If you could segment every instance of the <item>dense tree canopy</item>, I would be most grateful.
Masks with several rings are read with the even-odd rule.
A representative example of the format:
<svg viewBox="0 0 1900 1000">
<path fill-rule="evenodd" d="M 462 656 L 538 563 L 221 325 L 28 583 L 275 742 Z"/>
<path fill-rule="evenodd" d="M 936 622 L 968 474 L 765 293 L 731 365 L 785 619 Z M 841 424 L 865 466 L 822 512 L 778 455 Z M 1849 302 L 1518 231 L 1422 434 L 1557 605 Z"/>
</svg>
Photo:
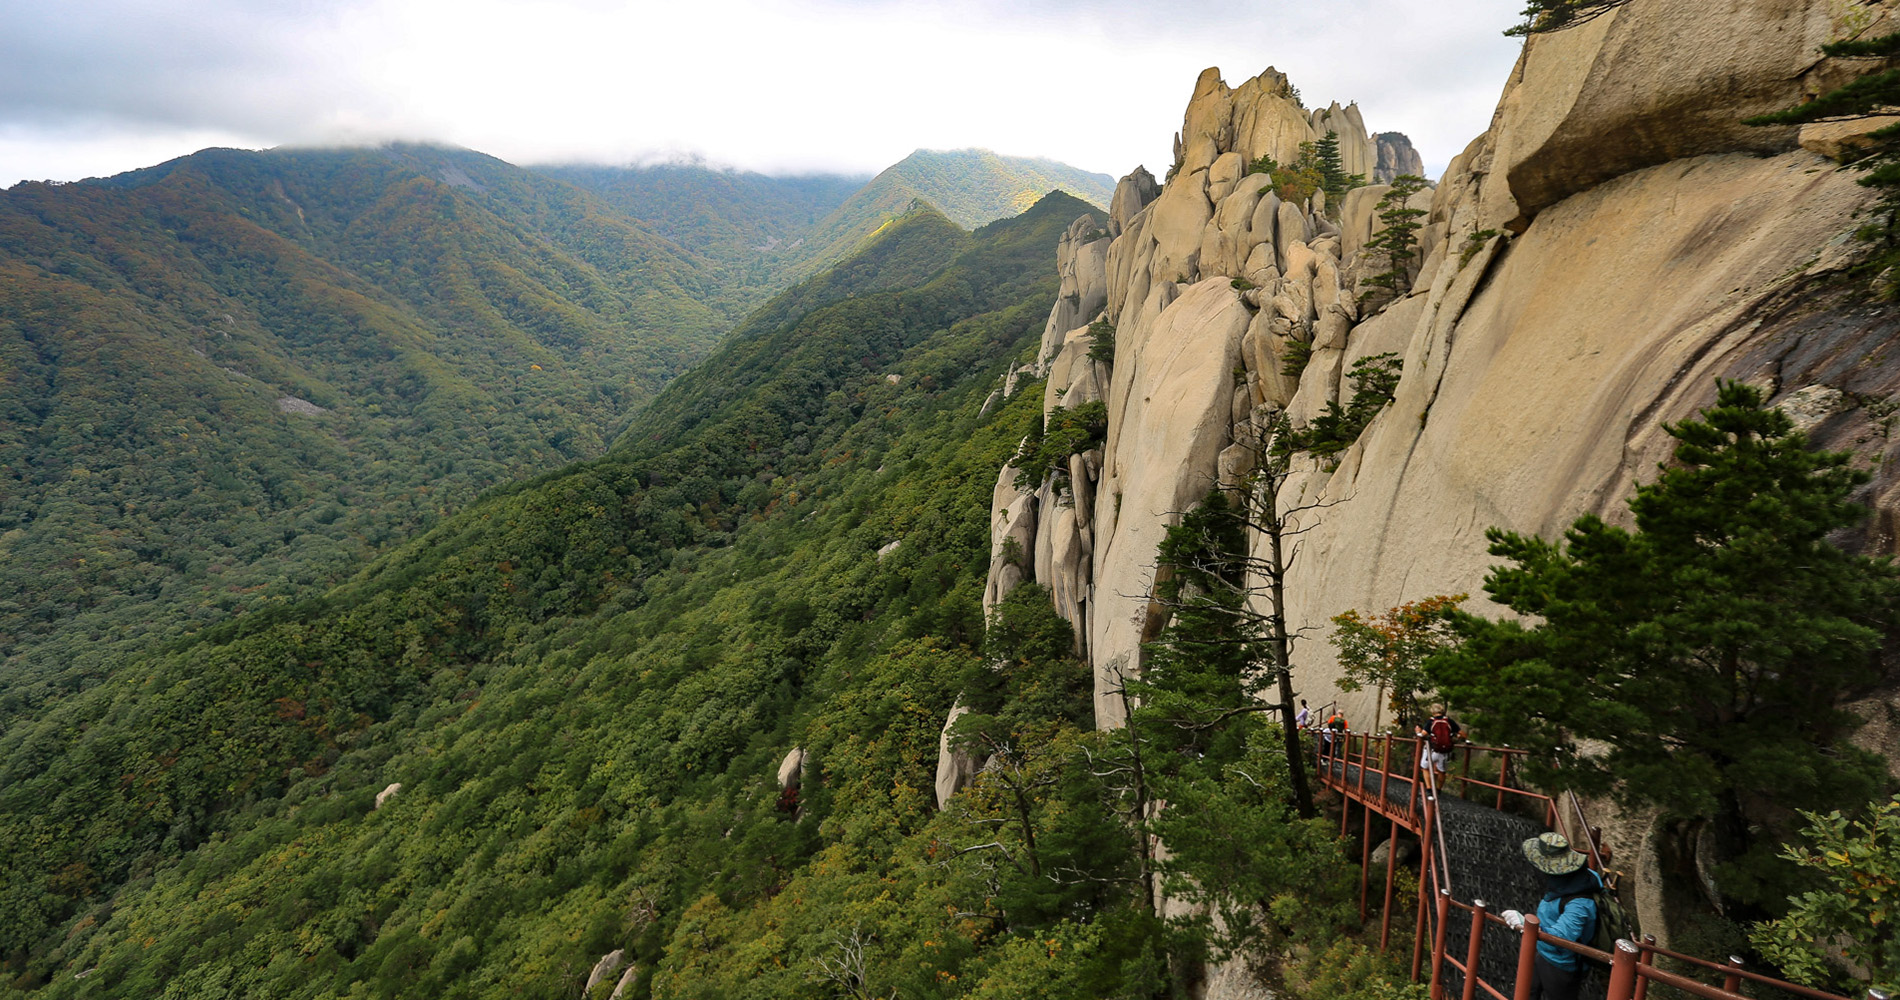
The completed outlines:
<svg viewBox="0 0 1900 1000">
<path fill-rule="evenodd" d="M 0 736 L 0 956 L 11 984 L 57 997 L 81 989 L 150 997 L 173 983 L 266 995 L 553 995 L 571 990 L 599 954 L 624 945 L 640 964 L 638 995 L 697 993 L 701 975 L 741 976 L 756 996 L 827 995 L 810 976 L 842 927 L 886 928 L 875 948 L 913 947 L 953 973 L 994 932 L 917 922 L 914 908 L 946 891 L 936 869 L 923 865 L 937 734 L 979 639 L 989 483 L 1028 425 L 1034 392 L 979 420 L 994 374 L 1036 338 L 1053 287 L 1054 242 L 1084 205 L 1057 198 L 972 237 L 930 213 L 893 227 L 830 284 L 787 293 L 720 354 L 725 372 L 759 372 L 752 382 L 688 381 L 612 455 L 493 493 L 319 600 L 254 615 L 143 659 Z M 755 919 L 783 920 L 780 979 L 750 977 Z M 811 753 L 810 777 L 789 810 L 770 776 L 793 744 Z M 893 912 L 875 899 L 900 872 L 916 899 Z M 372 798 L 392 780 L 405 788 L 378 810 Z"/>
<path fill-rule="evenodd" d="M 1677 439 L 1674 461 L 1630 500 L 1636 530 L 1623 530 L 1590 515 L 1576 520 L 1560 543 L 1493 529 L 1491 552 L 1508 560 L 1486 577 L 1486 592 L 1525 620 L 1493 621 L 1458 612 L 1463 648 L 1433 662 L 1432 671 L 1447 699 L 1478 711 L 1492 739 L 1532 749 L 1531 766 L 1547 781 L 1662 806 L 1671 816 L 1714 817 L 1717 852 L 1729 863 L 1724 890 L 1737 899 L 1770 902 L 1775 834 L 1758 825 L 1795 809 L 1865 803 L 1882 779 L 1881 761 L 1843 739 L 1859 723 L 1839 703 L 1881 678 L 1881 646 L 1900 606 L 1900 577 L 1890 561 L 1847 554 L 1827 539 L 1867 515 L 1852 491 L 1868 477 L 1843 453 L 1817 452 L 1751 385 L 1729 382 L 1700 418 L 1665 428 Z"/>
<path fill-rule="evenodd" d="M 112 179 L 68 185 L 22 184 L 0 194 L 0 730 L 13 712 L 103 678 L 111 663 L 144 644 L 327 588 L 367 557 L 426 528 L 491 487 L 602 454 L 630 413 L 704 353 L 746 304 L 718 288 L 700 261 L 577 190 L 468 151 L 392 146 L 381 150 L 212 150 Z"/>
</svg>

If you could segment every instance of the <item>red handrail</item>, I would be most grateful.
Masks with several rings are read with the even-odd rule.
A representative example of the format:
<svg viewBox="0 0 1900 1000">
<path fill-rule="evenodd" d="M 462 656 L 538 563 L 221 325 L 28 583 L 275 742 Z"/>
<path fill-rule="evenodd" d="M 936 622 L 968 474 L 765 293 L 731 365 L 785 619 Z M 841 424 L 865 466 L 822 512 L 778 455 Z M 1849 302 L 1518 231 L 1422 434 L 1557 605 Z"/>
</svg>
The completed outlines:
<svg viewBox="0 0 1900 1000">
<path fill-rule="evenodd" d="M 1813 1000 L 1851 1000 L 1843 996 L 1789 982 L 1737 967 L 1738 958 L 1725 965 L 1655 946 L 1652 939 L 1640 944 L 1621 939 L 1614 954 L 1542 932 L 1537 916 L 1525 915 L 1516 973 L 1516 1000 L 1527 1000 L 1532 979 L 1536 944 L 1549 944 L 1611 967 L 1610 987 L 1605 1000 L 1639 1000 L 1651 982 L 1671 986 L 1710 1000 L 1752 1000 L 1739 991 L 1743 979 Z M 1451 898 L 1448 892 L 1440 889 L 1439 913 L 1448 915 L 1453 908 L 1474 914 L 1471 941 L 1476 941 L 1484 922 L 1509 926 L 1500 916 L 1485 911 L 1481 903 L 1470 904 Z M 1720 988 L 1654 966 L 1653 959 L 1656 954 L 1725 974 L 1727 979 Z M 1448 965 L 1464 974 L 1478 947 L 1470 946 L 1466 963 L 1444 953 L 1443 919 L 1434 946 L 1433 982 L 1437 982 L 1440 965 Z M 1627 965 L 1624 980 L 1619 980 L 1619 965 Z M 1480 983 L 1489 992 L 1502 997 L 1495 987 Z M 1481 977 L 1466 973 L 1467 982 Z M 1465 1000 L 1470 1000 L 1469 984 Z"/>
<path fill-rule="evenodd" d="M 1389 733 L 1377 735 L 1347 731 L 1335 734 L 1327 761 L 1337 761 L 1345 771 L 1336 782 L 1328 771 L 1321 780 L 1343 793 L 1354 794 L 1363 802 L 1386 799 L 1383 782 L 1396 777 L 1412 785 L 1403 813 L 1409 827 L 1417 829 L 1422 806 L 1418 763 L 1425 741 L 1418 737 L 1407 737 Z M 1459 747 L 1464 759 L 1460 774 L 1448 776 L 1447 784 L 1458 783 L 1460 797 L 1470 799 L 1473 788 L 1495 791 L 1494 807 L 1501 808 L 1506 796 L 1516 796 L 1540 806 L 1545 824 L 1557 827 L 1561 811 L 1553 797 L 1499 781 L 1495 782 L 1468 776 L 1471 754 L 1484 752 L 1500 759 L 1500 778 L 1511 773 L 1511 759 L 1524 757 L 1528 752 L 1513 748 L 1466 744 Z M 1365 790 L 1368 772 L 1382 775 L 1381 795 L 1368 797 Z M 1375 740 L 1381 744 L 1376 773 L 1371 771 L 1375 757 L 1371 747 Z M 1395 766 L 1394 751 L 1401 748 L 1403 765 Z M 1384 801 L 1375 807 L 1390 816 L 1391 807 Z M 1322 737 L 1319 731 L 1314 732 L 1316 758 Z M 1348 776 L 1355 765 L 1359 774 Z M 1589 841 L 1587 829 L 1579 832 Z"/>
<path fill-rule="evenodd" d="M 1421 875 L 1412 969 L 1412 980 L 1419 981 L 1428 928 L 1430 932 L 1431 996 L 1443 1000 L 1442 973 L 1447 966 L 1465 975 L 1461 1000 L 1476 1000 L 1479 989 L 1493 1000 L 1527 1000 L 1533 980 L 1537 944 L 1547 944 L 1611 966 L 1608 1000 L 1644 1000 L 1651 982 L 1671 986 L 1707 1000 L 1749 1000 L 1740 990 L 1744 981 L 1765 985 L 1808 1000 L 1850 1000 L 1843 996 L 1781 980 L 1740 967 L 1739 958 L 1720 963 L 1657 947 L 1652 936 L 1641 943 L 1619 940 L 1613 954 L 1544 933 L 1535 915 L 1525 916 L 1511 998 L 1475 972 L 1485 924 L 1505 922 L 1479 903 L 1456 901 L 1448 884 L 1448 859 L 1437 840 L 1437 796 L 1446 790 L 1431 787 L 1431 776 L 1420 771 L 1421 738 L 1344 732 L 1334 736 L 1330 757 L 1321 768 L 1321 783 L 1390 817 L 1395 832 L 1400 823 L 1419 834 Z M 1465 798 L 1474 787 L 1495 791 L 1498 808 L 1509 794 L 1540 804 L 1547 827 L 1563 829 L 1564 811 L 1553 797 L 1508 784 L 1513 760 L 1523 758 L 1526 751 L 1466 744 L 1461 774 L 1447 780 L 1459 782 Z M 1472 914 L 1464 959 L 1446 954 L 1446 933 L 1452 908 Z M 1605 859 L 1579 800 L 1573 795 L 1571 806 L 1577 828 L 1592 867 L 1602 871 Z M 1655 966 L 1657 955 L 1725 976 L 1722 988 Z M 1499 759 L 1499 782 L 1469 777 L 1470 757 L 1475 752 L 1491 753 Z M 1367 774 L 1373 765 L 1372 740 L 1383 742 L 1376 765 L 1382 778 L 1377 796 L 1367 796 Z M 1408 793 L 1401 809 L 1390 797 L 1391 781 L 1395 778 L 1408 782 Z M 1389 885 L 1381 934 L 1381 948 L 1387 944 L 1391 904 Z M 1395 843 L 1388 846 L 1388 884 L 1397 849 Z M 1405 749 L 1403 771 L 1393 759 L 1395 749 Z M 1352 766 L 1360 768 L 1356 780 L 1348 775 Z M 1362 865 L 1369 862 L 1369 850 L 1362 850 Z M 1342 816 L 1342 836 L 1349 818 Z M 1336 779 L 1332 761 L 1340 764 Z M 1428 892 L 1436 905 L 1427 905 Z"/>
</svg>

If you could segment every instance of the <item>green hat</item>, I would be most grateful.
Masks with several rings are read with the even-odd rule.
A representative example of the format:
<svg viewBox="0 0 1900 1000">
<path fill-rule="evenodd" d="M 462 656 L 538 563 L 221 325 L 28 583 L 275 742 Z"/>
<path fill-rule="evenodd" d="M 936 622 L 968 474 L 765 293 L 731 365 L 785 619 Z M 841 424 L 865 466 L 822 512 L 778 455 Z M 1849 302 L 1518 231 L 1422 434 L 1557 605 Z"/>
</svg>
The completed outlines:
<svg viewBox="0 0 1900 1000">
<path fill-rule="evenodd" d="M 1552 875 L 1562 875 L 1574 872 L 1583 867 L 1586 859 L 1583 855 L 1572 850 L 1566 836 L 1555 832 L 1548 832 L 1522 842 L 1522 851 L 1531 864 L 1542 872 Z"/>
</svg>

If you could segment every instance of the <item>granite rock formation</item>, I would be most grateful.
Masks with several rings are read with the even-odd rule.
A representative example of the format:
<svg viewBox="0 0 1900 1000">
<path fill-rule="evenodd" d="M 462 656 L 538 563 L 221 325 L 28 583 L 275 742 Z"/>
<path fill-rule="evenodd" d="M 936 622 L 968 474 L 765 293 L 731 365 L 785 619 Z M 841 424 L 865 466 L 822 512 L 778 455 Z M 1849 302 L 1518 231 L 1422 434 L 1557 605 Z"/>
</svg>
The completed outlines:
<svg viewBox="0 0 1900 1000">
<path fill-rule="evenodd" d="M 1271 69 L 1232 88 L 1212 69 L 1195 81 L 1168 180 L 1157 189 L 1144 170 L 1123 179 L 1106 226 L 1079 219 L 1060 253 L 1064 288 L 1044 338 L 1045 409 L 1107 399 L 1107 441 L 1077 458 L 1064 486 L 1021 495 L 1008 469 L 997 488 L 990 596 L 1031 575 L 1051 587 L 1096 673 L 1098 725 L 1117 725 L 1116 676 L 1140 668 L 1141 642 L 1159 627 L 1148 596 L 1160 534 L 1239 461 L 1231 449 L 1240 432 L 1280 410 L 1300 424 L 1352 391 L 1345 377 L 1356 359 L 1389 351 L 1404 358 L 1397 398 L 1334 463 L 1299 459 L 1288 496 L 1336 503 L 1308 536 L 1289 587 L 1292 624 L 1317 629 L 1346 608 L 1376 610 L 1436 593 L 1481 592 L 1488 526 L 1552 535 L 1585 511 L 1624 519 L 1623 501 L 1669 448 L 1660 423 L 1689 416 L 1712 398 L 1716 377 L 1767 378 L 1826 442 L 1857 443 L 1872 461 L 1887 439 L 1862 433 L 1900 385 L 1900 372 L 1876 350 L 1884 320 L 1830 321 L 1821 341 L 1788 342 L 1788 302 L 1852 257 L 1854 219 L 1869 193 L 1788 129 L 1747 129 L 1738 119 L 1791 101 L 1843 72 L 1814 54 L 1833 28 L 1822 0 L 1723 0 L 1717 12 L 1691 0 L 1656 0 L 1617 8 L 1574 29 L 1530 39 L 1490 125 L 1412 205 L 1426 211 L 1411 289 L 1387 303 L 1363 298 L 1384 185 L 1356 188 L 1334 206 L 1286 203 L 1244 164 L 1263 154 L 1284 160 L 1329 128 L 1367 173 L 1419 170 L 1418 155 L 1400 133 L 1368 134 L 1356 107 L 1302 110 L 1284 76 Z M 1310 640 L 1295 649 L 1301 690 L 1331 699 L 1335 677 L 1328 645 Z M 1086 361 L 1087 324 L 1101 318 L 1116 327 L 1113 365 Z M 1371 717 L 1370 694 L 1345 697 L 1349 717 Z M 1891 498 L 1900 483 L 1885 473 L 1869 496 Z M 1874 529 L 1867 544 L 1891 552 L 1892 530 Z M 1003 558 L 1007 538 L 1028 557 L 1026 569 Z M 1293 353 L 1311 356 L 1297 379 L 1284 371 Z"/>
</svg>

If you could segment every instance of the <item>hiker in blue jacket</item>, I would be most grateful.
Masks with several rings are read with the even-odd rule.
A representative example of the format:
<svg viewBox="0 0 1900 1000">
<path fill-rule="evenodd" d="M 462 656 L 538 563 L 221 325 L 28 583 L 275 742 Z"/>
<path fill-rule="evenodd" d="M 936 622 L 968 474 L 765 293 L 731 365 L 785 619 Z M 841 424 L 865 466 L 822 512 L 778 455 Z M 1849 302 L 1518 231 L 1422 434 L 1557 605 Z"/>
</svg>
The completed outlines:
<svg viewBox="0 0 1900 1000">
<path fill-rule="evenodd" d="M 1536 909 L 1543 934 L 1585 944 L 1594 939 L 1598 915 L 1595 896 L 1604 886 L 1598 874 L 1585 866 L 1585 856 L 1573 850 L 1564 835 L 1552 832 L 1524 841 L 1521 849 L 1529 862 L 1546 876 L 1545 894 Z M 1536 947 L 1535 974 L 1530 996 L 1535 1000 L 1577 1000 L 1587 971 L 1580 955 L 1544 941 Z M 1522 914 L 1509 909 L 1500 915 L 1515 931 L 1523 928 Z"/>
</svg>

